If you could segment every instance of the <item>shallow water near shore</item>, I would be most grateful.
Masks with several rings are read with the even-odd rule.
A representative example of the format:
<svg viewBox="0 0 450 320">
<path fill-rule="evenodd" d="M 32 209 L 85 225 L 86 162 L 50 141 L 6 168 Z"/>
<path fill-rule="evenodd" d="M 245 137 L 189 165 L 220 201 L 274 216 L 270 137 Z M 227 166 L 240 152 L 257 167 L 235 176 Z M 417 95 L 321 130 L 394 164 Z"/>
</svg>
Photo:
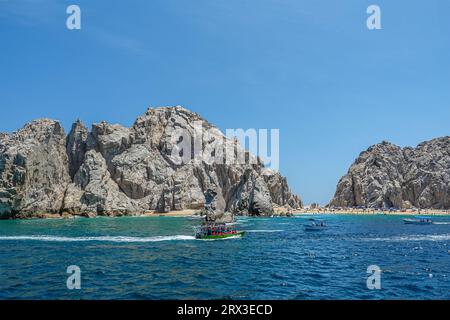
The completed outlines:
<svg viewBox="0 0 450 320">
<path fill-rule="evenodd" d="M 0 221 L 0 299 L 450 299 L 450 217 L 434 217 L 435 225 L 405 225 L 400 216 L 371 216 L 341 215 L 337 216 L 319 216 L 327 221 L 329 228 L 321 232 L 305 232 L 303 226 L 308 223 L 308 216 L 297 216 L 293 218 L 239 218 L 238 229 L 248 231 L 244 238 L 210 241 L 195 240 L 192 229 L 201 221 L 184 217 L 139 217 L 45 220 L 18 220 Z M 369 290 L 366 285 L 368 265 L 378 265 L 383 271 L 381 275 L 381 290 Z M 68 290 L 66 286 L 67 275 L 66 270 L 71 264 L 81 267 L 81 290 Z"/>
</svg>

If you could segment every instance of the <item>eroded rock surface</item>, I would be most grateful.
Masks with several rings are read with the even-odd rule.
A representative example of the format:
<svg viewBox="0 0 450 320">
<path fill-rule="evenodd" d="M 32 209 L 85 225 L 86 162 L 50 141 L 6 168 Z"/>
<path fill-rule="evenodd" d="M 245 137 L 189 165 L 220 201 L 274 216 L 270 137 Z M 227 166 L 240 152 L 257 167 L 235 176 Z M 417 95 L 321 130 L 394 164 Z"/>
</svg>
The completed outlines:
<svg viewBox="0 0 450 320">
<path fill-rule="evenodd" d="M 66 151 L 66 137 L 63 129 L 57 121 L 42 119 L 31 122 L 17 132 L 10 135 L 3 135 L 0 139 L 0 217 L 5 218 L 13 216 L 25 217 L 47 213 L 60 213 L 66 189 L 71 180 L 69 174 L 68 158 Z"/>
<path fill-rule="evenodd" d="M 450 209 L 450 137 L 446 136 L 421 143 L 415 148 L 408 147 L 402 148 L 385 141 L 379 144 L 372 146 L 361 154 L 352 165 L 347 174 L 340 179 L 335 195 L 330 204 L 331 206 L 350 207 L 360 206 L 376 208 L 410 208 L 414 207 L 421 208 Z"/>
<path fill-rule="evenodd" d="M 85 154 L 87 149 L 87 141 L 89 134 L 88 129 L 83 125 L 81 121 L 77 120 L 72 126 L 72 128 L 67 138 L 67 142 L 66 147 L 69 163 L 69 173 L 72 179 L 73 179 L 78 170 L 83 163 Z"/>
<path fill-rule="evenodd" d="M 164 212 L 187 209 L 202 209 L 206 203 L 207 190 L 214 190 L 226 212 L 255 215 L 272 215 L 274 205 L 301 208 L 301 200 L 290 191 L 285 178 L 266 168 L 254 157 L 243 150 L 236 140 L 226 138 L 221 131 L 195 113 L 179 106 L 174 107 L 149 108 L 146 113 L 139 117 L 131 128 L 104 122 L 93 125 L 91 132 L 79 121 L 75 122 L 67 138 L 58 122 L 45 119 L 32 122 L 13 135 L 0 134 L 0 214 L 1 218 L 31 216 L 39 212 L 52 213 L 66 213 L 85 216 L 108 215 L 135 215 L 151 211 Z M 181 139 L 192 139 L 192 146 L 201 146 L 188 151 L 177 149 L 180 141 L 180 129 L 185 133 Z M 229 164 L 224 159 L 244 153 L 245 162 Z M 187 160 L 179 162 L 180 156 Z M 229 155 L 226 150 L 232 150 Z"/>
</svg>

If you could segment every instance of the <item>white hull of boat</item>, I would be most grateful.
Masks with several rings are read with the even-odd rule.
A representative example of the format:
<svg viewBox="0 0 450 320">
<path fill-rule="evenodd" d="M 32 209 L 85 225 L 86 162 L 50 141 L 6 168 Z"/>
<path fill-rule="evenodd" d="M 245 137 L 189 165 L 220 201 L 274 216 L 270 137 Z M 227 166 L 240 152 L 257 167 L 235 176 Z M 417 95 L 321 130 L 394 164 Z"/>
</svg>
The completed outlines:
<svg viewBox="0 0 450 320">
<path fill-rule="evenodd" d="M 434 223 L 431 221 L 423 221 L 411 219 L 403 219 L 404 223 L 406 224 L 423 225 L 429 225 Z"/>
</svg>

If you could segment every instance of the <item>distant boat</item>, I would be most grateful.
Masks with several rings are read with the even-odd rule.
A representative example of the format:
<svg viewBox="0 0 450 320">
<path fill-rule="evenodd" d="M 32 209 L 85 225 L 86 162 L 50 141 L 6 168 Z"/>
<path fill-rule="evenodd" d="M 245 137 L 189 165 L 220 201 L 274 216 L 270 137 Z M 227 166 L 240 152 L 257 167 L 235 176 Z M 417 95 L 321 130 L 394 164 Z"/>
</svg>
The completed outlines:
<svg viewBox="0 0 450 320">
<path fill-rule="evenodd" d="M 406 224 L 425 225 L 429 225 L 434 223 L 430 217 L 421 216 L 417 216 L 413 218 L 407 218 L 403 219 L 404 223 Z"/>
<path fill-rule="evenodd" d="M 311 223 L 310 224 L 305 226 L 305 231 L 321 231 L 326 229 L 327 227 L 326 223 L 323 221 L 314 219 L 310 219 Z"/>
</svg>

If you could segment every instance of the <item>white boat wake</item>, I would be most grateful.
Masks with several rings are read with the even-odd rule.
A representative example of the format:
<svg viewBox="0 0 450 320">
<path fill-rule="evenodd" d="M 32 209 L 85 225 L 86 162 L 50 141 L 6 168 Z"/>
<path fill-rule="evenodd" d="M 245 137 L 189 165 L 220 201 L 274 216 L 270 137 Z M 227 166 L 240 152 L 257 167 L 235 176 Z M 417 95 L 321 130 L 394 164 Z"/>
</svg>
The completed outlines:
<svg viewBox="0 0 450 320">
<path fill-rule="evenodd" d="M 269 233 L 282 232 L 285 230 L 279 230 L 263 229 L 259 229 L 261 230 L 255 229 L 257 230 L 246 230 L 246 232 L 251 233 Z"/>
<path fill-rule="evenodd" d="M 398 236 L 379 238 L 368 238 L 362 239 L 360 240 L 369 241 L 385 241 L 389 242 L 390 241 L 394 242 L 407 241 L 446 241 L 450 240 L 450 234 L 443 234 L 439 235 L 416 235 Z"/>
<path fill-rule="evenodd" d="M 152 242 L 171 241 L 195 240 L 195 236 L 181 235 L 165 236 L 143 237 L 112 236 L 102 236 L 80 237 L 48 236 L 50 235 L 37 235 L 33 236 L 0 236 L 0 241 L 32 241 L 55 242 L 107 242 L 130 243 L 139 243 Z"/>
</svg>

